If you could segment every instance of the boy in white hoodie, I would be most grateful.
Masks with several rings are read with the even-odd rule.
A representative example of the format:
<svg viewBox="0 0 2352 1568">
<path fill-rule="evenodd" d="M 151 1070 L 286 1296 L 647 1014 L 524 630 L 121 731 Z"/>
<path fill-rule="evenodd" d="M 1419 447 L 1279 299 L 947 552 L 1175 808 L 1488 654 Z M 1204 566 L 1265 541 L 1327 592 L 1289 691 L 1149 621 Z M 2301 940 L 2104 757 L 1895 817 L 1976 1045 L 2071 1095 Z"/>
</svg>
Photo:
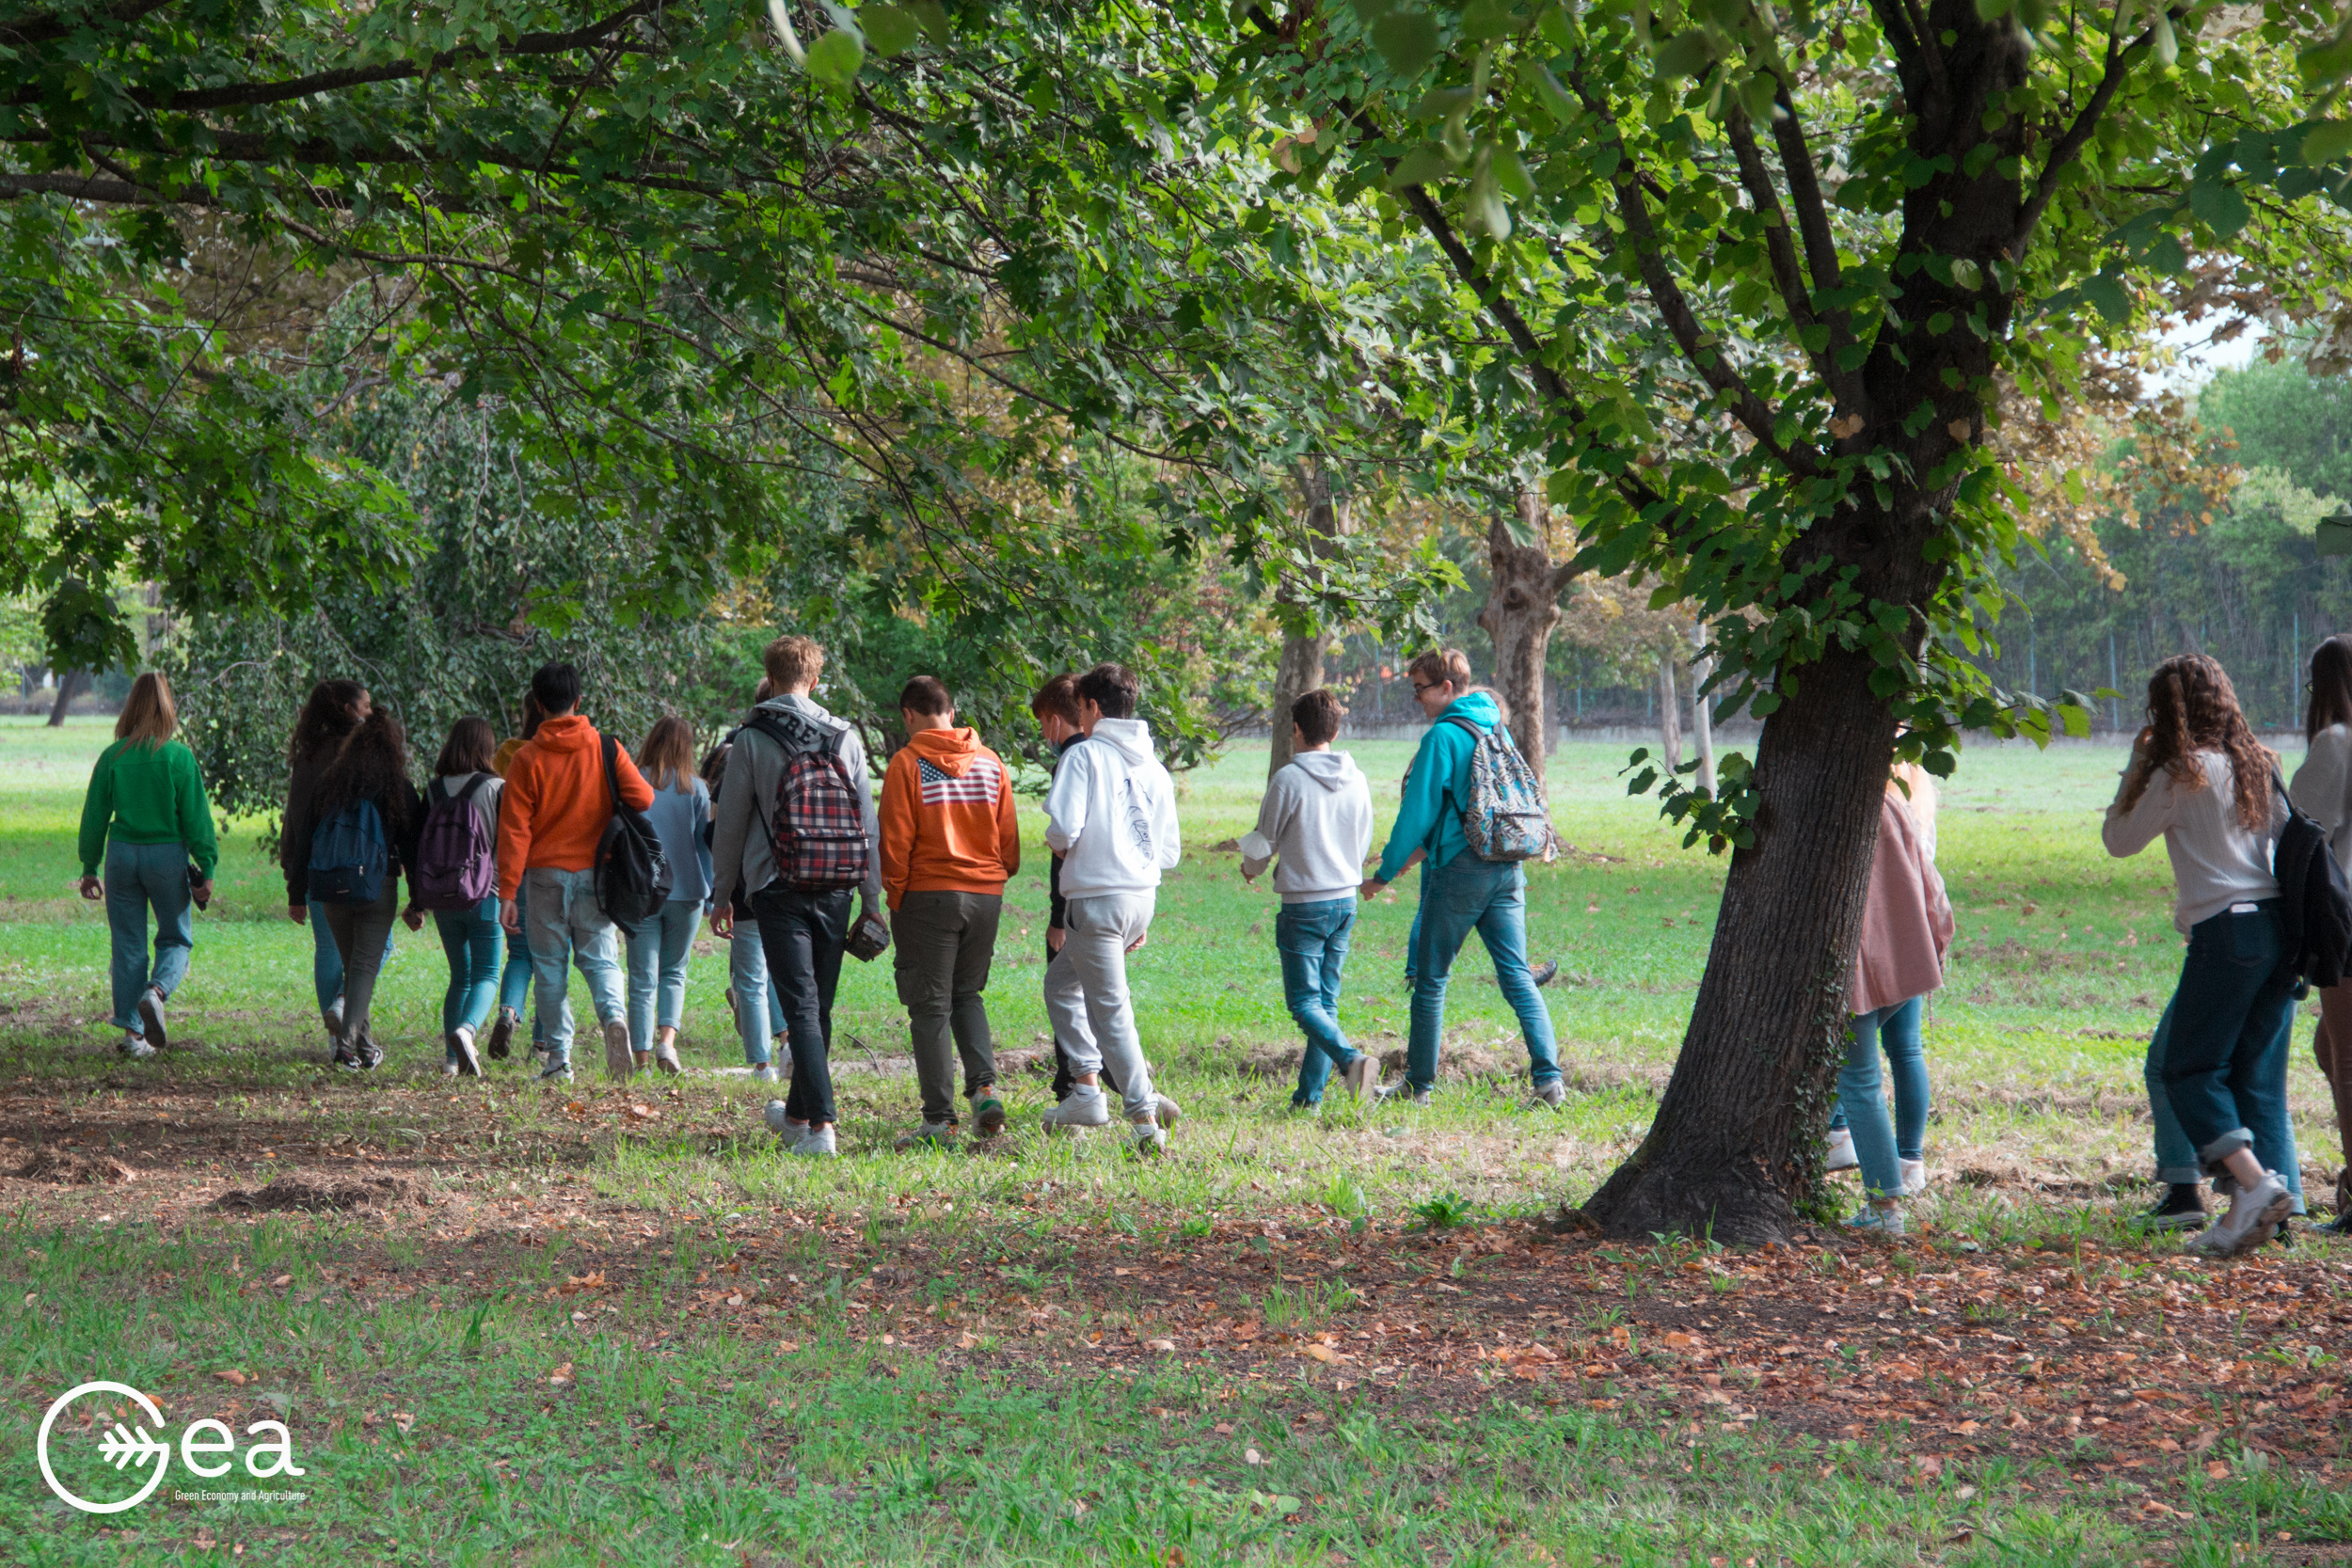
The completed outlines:
<svg viewBox="0 0 2352 1568">
<path fill-rule="evenodd" d="M 1350 1047 L 1339 1023 L 1337 1009 L 1363 866 L 1373 837 L 1373 810 L 1366 778 L 1349 755 L 1330 750 L 1345 710 L 1327 689 L 1303 694 L 1293 705 L 1293 761 L 1273 774 L 1255 828 L 1242 839 L 1242 877 L 1252 881 L 1275 860 L 1280 861 L 1274 884 L 1281 904 L 1275 927 L 1287 1006 L 1307 1037 L 1293 1108 L 1311 1109 L 1318 1105 L 1331 1071 L 1338 1068 L 1347 1089 L 1360 1102 L 1377 1083 L 1378 1061 Z"/>
<path fill-rule="evenodd" d="M 1155 1112 L 1155 1097 L 1133 1016 L 1124 958 L 1146 942 L 1162 872 L 1179 864 L 1182 852 L 1170 778 L 1152 752 L 1149 724 L 1133 718 L 1140 686 L 1136 674 L 1118 664 L 1103 664 L 1088 672 L 1076 683 L 1081 724 L 1089 741 L 1062 757 L 1047 798 L 1047 846 L 1064 856 L 1060 883 L 1068 905 L 1063 952 L 1082 985 L 1092 1040 L 1067 1042 L 1077 1082 L 1071 1095 L 1044 1115 L 1047 1130 L 1106 1125 L 1110 1116 L 1099 1079 L 1106 1061 L 1118 1079 L 1136 1149 L 1155 1153 L 1167 1144 Z"/>
</svg>

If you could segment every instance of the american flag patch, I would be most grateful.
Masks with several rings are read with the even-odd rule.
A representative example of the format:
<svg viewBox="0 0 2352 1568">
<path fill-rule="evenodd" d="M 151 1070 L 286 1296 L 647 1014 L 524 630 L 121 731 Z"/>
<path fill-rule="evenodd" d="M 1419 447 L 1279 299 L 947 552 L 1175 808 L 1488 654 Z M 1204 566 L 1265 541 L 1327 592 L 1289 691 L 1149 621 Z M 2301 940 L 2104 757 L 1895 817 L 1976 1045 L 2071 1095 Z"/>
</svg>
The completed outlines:
<svg viewBox="0 0 2352 1568">
<path fill-rule="evenodd" d="M 997 800 L 1004 779 L 1003 769 L 995 760 L 984 757 L 976 759 L 962 775 L 951 775 L 927 759 L 917 759 L 922 800 L 925 805 L 970 803 L 993 806 Z"/>
</svg>

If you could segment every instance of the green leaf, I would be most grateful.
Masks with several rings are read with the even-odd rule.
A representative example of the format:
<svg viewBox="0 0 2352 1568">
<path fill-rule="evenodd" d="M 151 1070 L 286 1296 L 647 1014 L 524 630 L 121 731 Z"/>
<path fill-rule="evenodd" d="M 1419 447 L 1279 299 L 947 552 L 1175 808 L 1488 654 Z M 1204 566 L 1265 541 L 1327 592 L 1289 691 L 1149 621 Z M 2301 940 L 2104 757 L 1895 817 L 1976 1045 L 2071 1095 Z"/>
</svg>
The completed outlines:
<svg viewBox="0 0 2352 1568">
<path fill-rule="evenodd" d="M 1537 100 L 1557 124 L 1564 127 L 1571 123 L 1577 114 L 1577 106 L 1563 85 L 1549 69 L 1531 56 L 1522 58 L 1519 69 L 1520 82 Z"/>
<path fill-rule="evenodd" d="M 2210 229 L 2217 239 L 2228 240 L 2244 229 L 2252 216 L 2249 203 L 2234 186 L 2220 182 L 2201 180 L 2191 184 L 2188 203 L 2194 214 Z"/>
<path fill-rule="evenodd" d="M 904 8 L 915 16 L 924 32 L 935 45 L 946 47 L 951 40 L 950 25 L 944 5 L 938 0 L 911 0 Z"/>
<path fill-rule="evenodd" d="M 1532 178 L 1517 152 L 1507 148 L 1496 147 L 1491 155 L 1491 165 L 1497 182 L 1502 192 L 1515 199 L 1525 200 L 1534 196 L 1534 188 Z"/>
<path fill-rule="evenodd" d="M 2177 63 L 2179 53 L 2178 41 L 2167 10 L 2160 6 L 2154 12 L 2152 21 L 2153 35 L 2153 53 L 2160 66 L 2169 71 Z"/>
<path fill-rule="evenodd" d="M 1400 158 L 1389 177 L 1387 188 L 1393 193 L 1408 186 L 1426 184 L 1448 177 L 1454 172 L 1454 164 L 1443 149 L 1433 143 L 1423 143 L 1409 150 Z"/>
<path fill-rule="evenodd" d="M 1694 28 L 1678 34 L 1659 47 L 1655 58 L 1656 73 L 1659 80 L 1667 81 L 1700 75 L 1715 59 L 1713 48 L 1704 32 Z"/>
<path fill-rule="evenodd" d="M 2299 151 L 2300 161 L 2312 166 L 2328 164 L 2352 151 L 2352 120 L 2327 120 L 2313 124 L 2303 138 Z"/>
<path fill-rule="evenodd" d="M 1439 53 L 1438 30 L 1435 19 L 1420 11 L 1394 10 L 1381 17 L 1371 28 L 1374 44 L 1392 71 L 1409 80 L 1422 74 Z"/>
<path fill-rule="evenodd" d="M 912 8 L 893 4 L 866 7 L 858 12 L 858 21 L 868 43 L 881 56 L 891 57 L 902 53 L 919 41 L 923 32 L 922 24 Z"/>
<path fill-rule="evenodd" d="M 838 85 L 853 80 L 864 64 L 865 49 L 857 35 L 846 29 L 837 28 L 828 32 L 808 47 L 807 69 L 810 75 L 821 81 Z"/>
</svg>

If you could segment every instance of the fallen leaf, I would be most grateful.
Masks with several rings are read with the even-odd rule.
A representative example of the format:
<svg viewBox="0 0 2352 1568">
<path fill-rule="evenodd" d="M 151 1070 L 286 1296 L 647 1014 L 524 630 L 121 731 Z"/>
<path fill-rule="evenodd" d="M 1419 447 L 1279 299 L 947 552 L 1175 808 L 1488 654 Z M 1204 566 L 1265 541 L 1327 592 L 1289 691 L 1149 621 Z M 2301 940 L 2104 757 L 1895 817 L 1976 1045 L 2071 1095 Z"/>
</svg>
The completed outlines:
<svg viewBox="0 0 2352 1568">
<path fill-rule="evenodd" d="M 958 1348 L 969 1350 L 977 1346 L 980 1342 L 978 1336 L 967 1330 L 961 1334 L 957 1342 Z M 1163 1342 L 1153 1341 L 1155 1345 Z"/>
<path fill-rule="evenodd" d="M 405 1412 L 394 1412 L 391 1418 L 397 1430 L 405 1435 L 410 1432 L 417 1418 L 413 1414 Z"/>
<path fill-rule="evenodd" d="M 281 1288 L 291 1285 L 293 1281 L 291 1275 L 280 1275 L 270 1282 L 273 1287 Z"/>
<path fill-rule="evenodd" d="M 2208 1477 L 2215 1480 L 2223 1480 L 2228 1478 L 2231 1473 L 2231 1466 L 2227 1461 L 2214 1460 L 2205 1464 L 2204 1470 Z"/>
<path fill-rule="evenodd" d="M 214 1374 L 217 1379 L 238 1386 L 246 1386 L 250 1380 L 247 1374 L 240 1370 L 218 1370 Z"/>
<path fill-rule="evenodd" d="M 1317 1343 L 1310 1343 L 1301 1348 L 1307 1355 L 1327 1364 L 1335 1363 L 1341 1358 L 1339 1353 L 1327 1345 Z"/>
<path fill-rule="evenodd" d="M 1246 1464 L 1255 1466 L 1263 1463 L 1262 1454 L 1254 1447 L 1245 1449 L 1244 1459 Z"/>
<path fill-rule="evenodd" d="M 572 1382 L 573 1363 L 566 1361 L 549 1374 L 548 1381 L 553 1386 L 565 1386 Z"/>
<path fill-rule="evenodd" d="M 1171 1339 L 1162 1338 L 1147 1339 L 1143 1347 L 1147 1350 L 1161 1353 L 1173 1353 L 1177 1348 Z"/>
</svg>

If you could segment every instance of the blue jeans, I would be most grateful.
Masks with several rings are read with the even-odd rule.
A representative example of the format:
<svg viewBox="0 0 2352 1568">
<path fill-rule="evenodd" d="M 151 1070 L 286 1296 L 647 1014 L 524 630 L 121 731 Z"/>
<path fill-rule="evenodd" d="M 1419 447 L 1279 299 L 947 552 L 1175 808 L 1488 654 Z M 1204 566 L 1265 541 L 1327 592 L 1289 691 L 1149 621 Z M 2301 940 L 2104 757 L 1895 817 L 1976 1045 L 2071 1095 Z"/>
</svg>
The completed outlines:
<svg viewBox="0 0 2352 1568">
<path fill-rule="evenodd" d="M 498 1006 L 520 1016 L 530 997 L 532 974 L 528 944 L 528 901 L 523 889 L 517 885 L 518 924 L 523 929 L 504 933 L 505 958 L 499 983 Z M 532 1025 L 534 1041 L 541 1037 L 534 1011 Z"/>
<path fill-rule="evenodd" d="M 2286 1099 L 2286 1072 L 2293 1023 L 2292 974 L 2284 967 L 2277 902 L 2265 900 L 2251 913 L 2219 913 L 2193 927 L 2179 985 L 2151 1043 L 2146 1068 L 2159 1178 L 2169 1183 L 2194 1183 L 2233 1148 L 2250 1147 L 2257 1160 L 2288 1185 L 2296 1212 L 2304 1210 L 2299 1167 Z"/>
<path fill-rule="evenodd" d="M 771 1061 L 772 1038 L 787 1030 L 780 991 L 771 983 L 765 955 L 755 918 L 739 913 L 729 945 L 730 986 L 737 998 L 737 1022 L 747 1065 L 757 1067 Z"/>
<path fill-rule="evenodd" d="M 567 963 L 575 963 L 587 984 L 599 1023 L 627 1017 L 618 930 L 596 904 L 593 870 L 531 869 L 526 872 L 523 885 L 529 890 L 524 920 L 533 969 L 537 1014 L 550 1062 L 568 1062 L 574 1026 L 568 997 Z"/>
<path fill-rule="evenodd" d="M 129 1033 L 144 1033 L 136 1009 L 139 998 L 151 986 L 167 999 L 186 976 L 192 951 L 191 896 L 187 881 L 188 853 L 183 843 L 135 845 L 110 839 L 104 859 L 103 885 L 111 942 L 110 979 L 115 1026 Z M 148 914 L 151 908 L 155 919 L 154 952 L 151 971 L 148 954 Z"/>
<path fill-rule="evenodd" d="M 307 906 L 313 942 L 313 971 L 314 991 L 322 1018 L 330 1014 L 344 990 L 344 964 L 336 941 L 326 923 L 325 904 L 311 903 Z M 389 967 L 394 952 L 393 941 L 388 937 L 380 967 Z"/>
<path fill-rule="evenodd" d="M 1337 1016 L 1344 965 L 1357 915 L 1355 895 L 1329 900 L 1279 906 L 1275 928 L 1287 1007 L 1303 1031 L 1306 1042 L 1292 1104 L 1303 1106 L 1318 1103 L 1332 1070 L 1344 1070 L 1359 1053 L 1347 1043 Z"/>
<path fill-rule="evenodd" d="M 494 893 L 469 911 L 436 911 L 432 915 L 449 962 L 450 977 L 441 1012 L 443 1035 L 453 1033 L 461 1023 L 479 1033 L 487 1022 L 498 997 L 501 932 L 499 923 L 499 902 Z M 446 1058 L 454 1061 L 456 1053 L 445 1048 Z"/>
<path fill-rule="evenodd" d="M 1931 1095 L 1920 1036 L 1924 998 L 1912 999 L 1852 1017 L 1848 1056 L 1838 1075 L 1838 1120 L 1850 1127 L 1866 1190 L 1875 1196 L 1899 1196 L 1902 1189 L 1899 1161 L 1921 1159 Z M 1878 1058 L 1883 1045 L 1888 1060 L 1896 1107 L 1895 1121 L 1889 1128 Z"/>
<path fill-rule="evenodd" d="M 657 1027 L 677 1028 L 682 1017 L 691 945 L 701 917 L 700 900 L 669 900 L 627 941 L 628 1014 L 634 1049 L 651 1052 Z"/>
<path fill-rule="evenodd" d="M 1436 869 L 1424 863 L 1407 1057 L 1407 1079 L 1416 1091 L 1434 1086 L 1442 1034 L 1445 994 L 1453 962 L 1471 931 L 1475 928 L 1494 963 L 1499 989 L 1517 1015 L 1529 1051 L 1532 1081 L 1536 1086 L 1560 1078 L 1552 1020 L 1532 978 L 1526 957 L 1524 872 L 1519 863 L 1487 862 L 1466 850 Z"/>
</svg>

